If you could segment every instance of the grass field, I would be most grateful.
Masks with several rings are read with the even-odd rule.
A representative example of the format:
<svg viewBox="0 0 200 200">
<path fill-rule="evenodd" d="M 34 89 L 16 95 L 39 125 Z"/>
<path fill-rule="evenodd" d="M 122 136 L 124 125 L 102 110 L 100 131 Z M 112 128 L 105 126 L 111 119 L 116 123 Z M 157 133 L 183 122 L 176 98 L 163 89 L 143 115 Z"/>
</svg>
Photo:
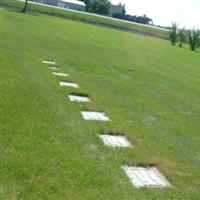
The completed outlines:
<svg viewBox="0 0 200 200">
<path fill-rule="evenodd" d="M 1 19 L 1 27 L 0 31 L 1 43 L 0 55 L 1 63 L 0 73 L 1 149 L 0 175 L 1 179 L 1 199 L 37 199 L 106 200 L 196 200 L 200 198 L 200 150 L 200 52 L 191 52 L 188 47 L 181 48 L 173 47 L 166 41 L 144 36 L 109 29 L 55 17 L 33 13 L 25 14 L 4 9 L 0 9 Z M 155 165 L 167 178 L 173 187 L 163 189 L 154 189 L 150 188 L 136 189 L 130 182 L 120 167 L 126 163 L 137 165 Z M 108 131 L 124 133 L 135 146 L 128 149 L 112 149 L 104 146 L 98 136 L 102 132 Z M 69 73 L 69 77 L 59 79 L 77 81 L 80 85 L 80 89 L 71 89 L 61 88 L 58 83 L 59 78 L 52 75 L 47 65 L 41 64 L 44 59 L 54 60 L 61 67 L 61 71 Z M 89 122 L 82 119 L 79 111 L 84 109 L 91 109 L 105 112 L 111 118 L 111 122 Z M 73 103 L 68 100 L 67 94 L 75 91 L 89 94 L 93 102 L 84 104 Z"/>
<path fill-rule="evenodd" d="M 41 13 L 60 17 L 75 20 L 94 24 L 108 27 L 112 28 L 121 29 L 126 31 L 135 32 L 141 32 L 139 33 L 150 35 L 155 37 L 168 38 L 168 31 L 165 30 L 136 23 L 131 23 L 124 21 L 118 21 L 111 18 L 106 18 L 100 17 L 97 15 L 93 15 L 85 13 L 87 12 L 80 13 L 82 12 L 75 12 L 71 10 L 66 10 L 44 6 L 33 4 L 30 2 L 27 7 L 27 12 Z M 14 0 L 1 0 L 0 3 L 0 7 L 5 7 L 16 10 L 22 10 L 23 6 L 24 6 L 24 2 L 22 2 Z"/>
</svg>

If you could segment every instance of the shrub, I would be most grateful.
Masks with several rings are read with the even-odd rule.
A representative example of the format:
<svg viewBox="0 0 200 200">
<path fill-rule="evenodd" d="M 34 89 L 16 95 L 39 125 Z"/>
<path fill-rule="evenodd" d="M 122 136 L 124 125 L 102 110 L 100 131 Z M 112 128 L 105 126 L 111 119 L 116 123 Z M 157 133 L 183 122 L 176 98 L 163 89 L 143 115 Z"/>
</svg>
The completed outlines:
<svg viewBox="0 0 200 200">
<path fill-rule="evenodd" d="M 185 32 L 185 28 L 181 28 L 183 29 L 179 29 L 178 31 L 179 45 L 180 49 L 182 47 L 182 43 L 185 42 L 186 35 Z"/>
<path fill-rule="evenodd" d="M 195 51 L 197 47 L 198 48 L 200 45 L 200 31 L 198 30 L 193 29 L 193 30 L 188 31 L 189 44 L 192 51 Z"/>
<path fill-rule="evenodd" d="M 172 45 L 175 45 L 177 40 L 177 30 L 178 26 L 177 23 L 172 23 L 172 26 L 169 33 L 170 33 L 170 40 Z"/>
</svg>

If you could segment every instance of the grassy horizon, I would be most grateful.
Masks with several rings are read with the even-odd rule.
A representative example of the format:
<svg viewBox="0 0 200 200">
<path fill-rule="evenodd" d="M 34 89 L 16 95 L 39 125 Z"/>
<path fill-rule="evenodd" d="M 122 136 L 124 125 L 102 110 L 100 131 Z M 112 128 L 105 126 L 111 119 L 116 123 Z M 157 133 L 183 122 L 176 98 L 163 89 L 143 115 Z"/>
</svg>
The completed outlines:
<svg viewBox="0 0 200 200">
<path fill-rule="evenodd" d="M 0 164 L 1 190 L 1 199 L 59 199 L 80 200 L 84 199 L 111 200 L 136 200 L 199 199 L 200 178 L 199 165 L 200 128 L 199 124 L 200 108 L 200 52 L 190 52 L 188 45 L 183 48 L 173 47 L 166 41 L 140 35 L 123 32 L 50 16 L 32 13 L 24 14 L 0 8 L 2 26 L 0 30 L 1 42 L 1 83 L 0 96 L 1 124 L 1 160 Z M 136 165 L 155 165 L 167 178 L 173 187 L 163 189 L 144 188 L 140 189 L 134 188 L 120 167 L 126 163 Z M 119 132 L 127 136 L 135 147 L 128 149 L 112 149 L 104 146 L 98 136 L 102 132 Z M 86 109 L 104 111 L 110 118 L 111 122 L 89 122 L 82 119 L 80 111 Z M 52 75 L 47 65 L 41 64 L 44 59 L 54 60 L 61 68 L 61 72 L 70 74 L 68 78 L 59 78 Z M 73 92 L 88 94 L 93 102 L 84 104 L 73 103 L 69 101 L 67 95 Z M 58 80 L 65 80 L 74 81 L 80 84 L 80 88 L 76 89 L 61 88 Z"/>
<path fill-rule="evenodd" d="M 92 13 L 82 12 L 74 12 L 73 10 L 65 9 L 59 9 L 59 8 L 36 4 L 29 2 L 27 8 L 27 13 L 38 13 L 50 15 L 73 20 L 97 25 L 101 26 L 105 26 L 111 28 L 119 29 L 125 31 L 129 31 L 138 32 L 138 33 L 161 38 L 166 39 L 170 36 L 167 35 L 169 34 L 167 30 L 163 30 L 152 26 L 152 27 L 137 23 L 131 23 L 127 21 L 117 21 L 116 19 L 112 18 L 104 18 L 100 16 L 102 15 L 92 15 Z M 17 0 L 2 0 L 0 3 L 0 7 L 3 7 L 15 10 L 17 11 L 21 11 L 24 6 L 24 2 L 21 2 Z"/>
</svg>

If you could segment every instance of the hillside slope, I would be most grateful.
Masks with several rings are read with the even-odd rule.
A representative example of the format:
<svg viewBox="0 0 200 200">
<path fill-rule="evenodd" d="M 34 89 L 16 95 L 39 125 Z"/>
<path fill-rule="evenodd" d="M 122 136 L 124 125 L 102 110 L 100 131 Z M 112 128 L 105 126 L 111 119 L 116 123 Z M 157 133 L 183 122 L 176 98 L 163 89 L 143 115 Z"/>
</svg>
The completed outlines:
<svg viewBox="0 0 200 200">
<path fill-rule="evenodd" d="M 132 22 L 124 21 L 125 20 L 116 19 L 100 15 L 84 12 L 75 11 L 68 9 L 52 6 L 43 4 L 39 4 L 34 2 L 29 2 L 27 8 L 27 12 L 36 13 L 41 13 L 45 14 L 59 17 L 63 18 L 70 19 L 100 26 L 103 26 L 108 28 L 117 29 L 123 31 L 141 34 L 155 37 L 165 39 L 169 38 L 168 37 L 168 30 L 151 26 Z M 2 0 L 0 3 L 0 7 L 4 7 L 18 11 L 21 11 L 24 6 L 24 2 L 16 0 Z"/>
<path fill-rule="evenodd" d="M 81 200 L 85 199 L 98 200 L 136 200 L 199 199 L 200 178 L 199 165 L 200 128 L 199 124 L 200 108 L 200 52 L 191 52 L 188 46 L 182 49 L 170 46 L 167 41 L 113 30 L 64 19 L 38 14 L 24 14 L 0 8 L 1 16 L 1 73 L 0 77 L 1 139 L 1 199 L 60 199 Z M 167 178 L 173 187 L 162 189 L 149 188 L 141 189 L 134 188 L 120 167 L 126 163 L 137 165 L 155 165 Z M 101 132 L 111 132 L 124 133 L 134 145 L 132 149 L 113 149 L 104 146 L 98 136 Z M 111 122 L 89 122 L 82 119 L 80 111 L 86 109 L 104 111 L 111 118 Z M 61 71 L 70 74 L 65 78 L 58 78 L 53 76 L 47 65 L 42 64 L 43 59 L 49 59 L 54 61 L 61 67 Z M 76 92 L 89 94 L 93 102 L 85 104 L 72 103 L 68 100 L 67 93 Z M 59 80 L 68 80 L 78 82 L 81 88 L 75 89 L 66 89 L 59 86 Z"/>
</svg>

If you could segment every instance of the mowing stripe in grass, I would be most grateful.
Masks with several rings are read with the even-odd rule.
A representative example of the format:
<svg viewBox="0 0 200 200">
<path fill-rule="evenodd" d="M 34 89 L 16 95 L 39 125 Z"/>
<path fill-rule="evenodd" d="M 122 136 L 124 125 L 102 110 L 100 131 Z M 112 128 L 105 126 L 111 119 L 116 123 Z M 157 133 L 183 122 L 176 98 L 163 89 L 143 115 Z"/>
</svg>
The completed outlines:
<svg viewBox="0 0 200 200">
<path fill-rule="evenodd" d="M 170 184 L 166 178 L 154 167 L 139 167 L 131 166 L 133 167 L 127 166 L 122 166 L 122 168 L 132 183 L 136 188 L 145 187 L 157 187 L 161 188 L 165 187 L 170 186 Z M 104 145 L 111 147 L 132 147 L 132 144 L 128 141 L 126 137 L 121 135 L 102 134 L 98 136 L 102 139 Z M 96 121 L 110 121 L 110 118 L 105 115 L 106 114 L 102 112 L 88 111 L 83 111 L 81 112 L 83 119 L 87 120 Z M 68 96 L 70 101 L 75 102 L 89 102 L 91 101 L 88 96 L 89 95 L 75 94 L 71 94 L 69 95 Z M 59 82 L 61 86 L 69 87 L 73 87 L 77 88 L 79 86 L 75 83 L 61 81 Z M 67 76 L 69 75 L 65 73 L 57 72 L 54 71 L 51 73 L 57 76 Z M 42 61 L 43 63 L 53 65 L 55 64 L 55 62 L 49 61 Z M 49 67 L 50 70 L 57 70 L 60 68 L 56 67 Z"/>
</svg>

